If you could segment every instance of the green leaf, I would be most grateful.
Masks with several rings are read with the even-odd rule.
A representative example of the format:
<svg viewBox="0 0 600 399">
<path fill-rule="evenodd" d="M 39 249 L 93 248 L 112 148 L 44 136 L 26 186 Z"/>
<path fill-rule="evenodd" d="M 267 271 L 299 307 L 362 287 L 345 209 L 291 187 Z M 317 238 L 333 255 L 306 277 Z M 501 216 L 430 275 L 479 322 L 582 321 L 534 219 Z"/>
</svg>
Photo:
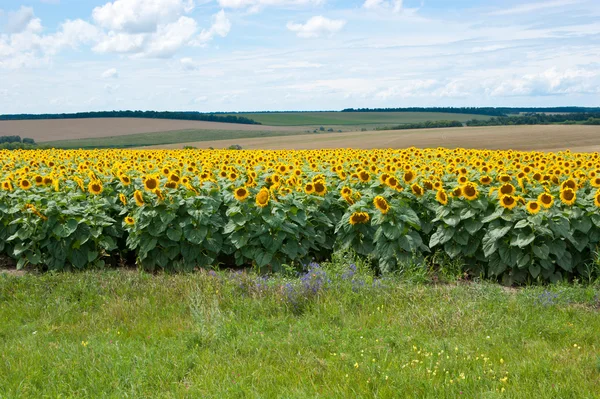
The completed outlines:
<svg viewBox="0 0 600 399">
<path fill-rule="evenodd" d="M 521 220 L 515 224 L 514 228 L 517 229 L 521 229 L 526 227 L 529 226 L 529 222 L 527 219 L 523 219 Z"/>
<path fill-rule="evenodd" d="M 179 242 L 180 241 L 182 236 L 182 232 L 180 228 L 177 228 L 171 227 L 167 229 L 167 237 L 171 240 L 177 242 Z"/>
<path fill-rule="evenodd" d="M 460 215 L 457 215 L 453 214 L 443 218 L 443 221 L 450 226 L 454 227 L 457 226 L 461 219 Z"/>
<path fill-rule="evenodd" d="M 490 257 L 488 264 L 488 273 L 492 276 L 499 276 L 507 269 L 507 265 L 503 263 L 498 254 L 494 254 L 494 255 Z"/>
<path fill-rule="evenodd" d="M 155 248 L 157 243 L 157 239 L 154 237 L 145 237 L 147 238 L 141 240 L 139 252 L 139 256 L 143 259 L 146 258 L 147 254 Z"/>
<path fill-rule="evenodd" d="M 533 278 L 537 278 L 541 271 L 541 268 L 539 264 L 533 263 L 529 266 L 529 271 L 531 275 Z"/>
<path fill-rule="evenodd" d="M 494 212 L 487 216 L 481 219 L 481 222 L 485 224 L 497 219 L 503 214 L 504 210 L 504 208 L 500 207 L 498 207 Z"/>
<path fill-rule="evenodd" d="M 545 244 L 538 245 L 540 246 L 534 245 L 533 247 L 533 251 L 535 255 L 538 259 L 544 260 L 548 259 L 550 252 L 550 251 L 549 247 Z"/>
<path fill-rule="evenodd" d="M 77 220 L 73 219 L 69 219 L 66 223 L 60 223 L 54 226 L 53 233 L 57 236 L 61 238 L 67 238 L 77 230 L 78 223 Z"/>
<path fill-rule="evenodd" d="M 207 236 L 208 230 L 207 226 L 201 225 L 197 227 L 190 226 L 184 231 L 184 235 L 187 240 L 194 244 L 201 244 Z"/>
<path fill-rule="evenodd" d="M 523 232 L 519 232 L 516 236 L 512 236 L 511 239 L 510 245 L 513 246 L 518 246 L 519 248 L 523 248 L 527 246 L 532 243 L 535 239 L 535 234 L 531 233 L 527 234 Z"/>
<path fill-rule="evenodd" d="M 273 256 L 271 253 L 262 251 L 258 251 L 254 260 L 259 267 L 264 267 L 268 265 L 271 261 Z"/>
<path fill-rule="evenodd" d="M 484 225 L 480 220 L 476 219 L 469 219 L 464 221 L 464 226 L 468 233 L 472 235 L 479 231 Z"/>
<path fill-rule="evenodd" d="M 592 222 L 588 217 L 584 216 L 584 217 L 572 221 L 573 227 L 574 229 L 586 234 L 588 233 L 592 226 Z"/>
<path fill-rule="evenodd" d="M 498 227 L 492 228 L 489 229 L 486 235 L 487 235 L 492 239 L 497 240 L 505 236 L 512 228 L 512 226 L 510 225 L 503 226 L 499 225 Z"/>
</svg>

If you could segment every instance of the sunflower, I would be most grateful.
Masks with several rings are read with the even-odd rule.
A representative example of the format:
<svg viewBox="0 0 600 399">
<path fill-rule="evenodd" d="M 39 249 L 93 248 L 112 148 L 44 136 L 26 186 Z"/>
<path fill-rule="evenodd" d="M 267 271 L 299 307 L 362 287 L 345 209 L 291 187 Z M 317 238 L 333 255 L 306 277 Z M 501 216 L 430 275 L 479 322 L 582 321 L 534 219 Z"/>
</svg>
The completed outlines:
<svg viewBox="0 0 600 399">
<path fill-rule="evenodd" d="M 340 192 L 341 196 L 351 196 L 353 191 L 352 190 L 352 189 L 346 186 L 344 186 L 341 190 Z"/>
<path fill-rule="evenodd" d="M 538 201 L 529 201 L 526 206 L 527 211 L 532 214 L 536 214 L 540 211 L 541 207 Z"/>
<path fill-rule="evenodd" d="M 510 183 L 504 183 L 499 189 L 499 195 L 512 195 L 514 194 L 516 190 L 514 186 Z"/>
<path fill-rule="evenodd" d="M 2 189 L 6 191 L 12 191 L 13 189 L 13 187 L 10 181 L 8 180 L 7 180 L 2 183 Z"/>
<path fill-rule="evenodd" d="M 376 196 L 373 201 L 373 202 L 375 206 L 382 214 L 387 214 L 390 209 L 390 207 L 388 203 L 384 197 L 380 196 Z"/>
<path fill-rule="evenodd" d="M 560 192 L 560 198 L 562 202 L 566 205 L 570 205 L 569 206 L 574 204 L 576 200 L 576 193 L 573 189 L 569 188 L 565 188 L 567 189 L 562 189 Z"/>
<path fill-rule="evenodd" d="M 150 191 L 154 191 L 155 190 L 158 188 L 158 179 L 157 179 L 154 177 L 147 177 L 144 182 L 144 186 L 146 190 Z"/>
<path fill-rule="evenodd" d="M 423 193 L 423 189 L 418 183 L 414 183 L 411 187 L 412 192 L 417 196 L 421 196 Z"/>
<path fill-rule="evenodd" d="M 590 183 L 592 187 L 596 188 L 600 188 L 600 177 L 594 177 L 590 179 Z"/>
<path fill-rule="evenodd" d="M 462 187 L 458 186 L 460 187 L 456 187 L 452 192 L 452 196 L 456 198 L 459 198 L 463 196 L 463 194 Z"/>
<path fill-rule="evenodd" d="M 88 192 L 94 195 L 98 195 L 101 194 L 103 190 L 103 186 L 101 182 L 97 180 L 95 181 L 91 181 L 88 186 Z"/>
<path fill-rule="evenodd" d="M 235 199 L 239 201 L 243 201 L 249 196 L 249 192 L 247 188 L 245 187 L 240 187 L 236 189 L 235 188 L 234 195 Z"/>
<path fill-rule="evenodd" d="M 448 197 L 445 191 L 446 190 L 440 189 L 436 194 L 436 199 L 439 203 L 443 205 L 447 205 L 448 201 Z"/>
<path fill-rule="evenodd" d="M 131 226 L 135 225 L 135 221 L 133 217 L 129 216 L 127 216 L 124 220 L 124 221 L 127 225 Z"/>
<path fill-rule="evenodd" d="M 594 203 L 596 207 L 600 207 L 600 188 L 599 191 L 598 189 L 594 195 Z"/>
<path fill-rule="evenodd" d="M 127 200 L 126 196 L 122 193 L 119 194 L 119 199 L 121 203 L 125 206 L 127 205 Z"/>
<path fill-rule="evenodd" d="M 21 179 L 19 182 L 19 187 L 24 190 L 28 190 L 30 189 L 32 185 L 30 181 L 26 179 Z"/>
<path fill-rule="evenodd" d="M 178 183 L 174 181 L 167 181 L 164 185 L 165 188 L 172 189 L 177 189 L 178 185 Z"/>
<path fill-rule="evenodd" d="M 307 183 L 304 188 L 305 193 L 307 194 L 311 194 L 315 192 L 315 185 L 312 183 Z"/>
<path fill-rule="evenodd" d="M 38 175 L 37 175 L 34 177 L 34 181 L 37 186 L 38 184 L 38 186 L 43 184 L 43 180 L 44 180 L 42 176 Z"/>
<path fill-rule="evenodd" d="M 500 198 L 500 205 L 505 208 L 512 210 L 517 204 L 517 198 L 511 195 L 505 195 Z"/>
<path fill-rule="evenodd" d="M 482 176 L 479 180 L 481 184 L 486 185 L 487 185 L 491 184 L 492 180 L 493 179 L 489 176 L 485 175 L 486 176 Z"/>
<path fill-rule="evenodd" d="M 467 183 L 463 188 L 463 196 L 468 200 L 473 200 L 477 198 L 479 194 L 477 187 L 474 183 Z"/>
<path fill-rule="evenodd" d="M 409 183 L 415 178 L 415 174 L 411 170 L 407 170 L 409 171 L 406 171 L 403 177 L 403 179 L 405 183 Z"/>
<path fill-rule="evenodd" d="M 134 198 L 138 206 L 142 206 L 145 204 L 142 192 L 140 190 L 136 190 L 134 193 Z"/>
<path fill-rule="evenodd" d="M 120 176 L 119 174 L 119 179 L 123 185 L 127 186 L 131 184 L 131 180 L 127 175 L 123 174 L 121 174 Z"/>
<path fill-rule="evenodd" d="M 322 196 L 323 196 L 326 194 L 327 190 L 326 186 L 323 181 L 320 180 L 314 183 L 314 189 L 316 194 Z"/>
<path fill-rule="evenodd" d="M 550 193 L 544 192 L 539 195 L 537 199 L 537 202 L 539 202 L 541 206 L 547 209 L 551 207 L 552 206 L 554 202 L 554 198 L 553 197 Z"/>
<path fill-rule="evenodd" d="M 264 188 L 262 188 L 257 195 L 255 201 L 257 206 L 263 208 L 267 206 L 269 202 L 270 198 L 270 193 L 268 189 Z"/>
<path fill-rule="evenodd" d="M 169 176 L 169 181 L 177 183 L 181 182 L 179 181 L 181 180 L 179 175 L 175 173 L 171 173 Z"/>
<path fill-rule="evenodd" d="M 350 217 L 348 222 L 352 225 L 361 224 L 365 224 L 369 222 L 370 218 L 367 212 L 354 212 Z"/>
<path fill-rule="evenodd" d="M 368 182 L 371 178 L 370 174 L 366 171 L 361 171 L 358 175 L 359 178 L 361 182 Z"/>
</svg>

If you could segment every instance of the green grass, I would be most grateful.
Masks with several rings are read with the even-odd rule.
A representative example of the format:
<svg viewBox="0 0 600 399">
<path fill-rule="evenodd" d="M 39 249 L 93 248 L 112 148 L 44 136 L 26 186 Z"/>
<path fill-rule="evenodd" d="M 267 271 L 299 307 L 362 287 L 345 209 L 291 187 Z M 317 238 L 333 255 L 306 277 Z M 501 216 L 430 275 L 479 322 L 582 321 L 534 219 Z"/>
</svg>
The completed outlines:
<svg viewBox="0 0 600 399">
<path fill-rule="evenodd" d="M 241 113 L 236 115 L 247 117 L 252 119 L 265 125 L 280 126 L 306 126 L 331 125 L 342 126 L 353 125 L 357 126 L 366 125 L 383 126 L 381 125 L 415 123 L 420 122 L 442 120 L 455 120 L 463 122 L 472 119 L 488 120 L 490 116 L 479 115 L 444 113 L 414 112 L 299 112 L 282 112 L 280 113 Z"/>
<path fill-rule="evenodd" d="M 268 137 L 307 134 L 303 131 L 251 131 L 203 130 L 181 130 L 179 131 L 174 131 L 151 133 L 145 133 L 97 138 L 65 140 L 45 142 L 41 144 L 57 148 L 112 148 L 137 147 L 203 141 Z"/>
<path fill-rule="evenodd" d="M 129 398 L 346 398 L 367 397 L 390 398 L 600 398 L 600 346 L 599 287 L 567 285 L 510 290 L 488 283 L 425 285 L 398 278 L 376 283 L 367 275 L 350 284 L 329 271 L 330 284 L 315 295 L 305 293 L 290 300 L 283 285 L 291 281 L 278 277 L 260 286 L 252 275 L 210 274 L 151 275 L 132 271 L 94 271 L 77 273 L 13 276 L 0 273 L 0 398 L 86 397 Z M 316 273 L 308 285 L 314 286 L 322 274 Z"/>
</svg>

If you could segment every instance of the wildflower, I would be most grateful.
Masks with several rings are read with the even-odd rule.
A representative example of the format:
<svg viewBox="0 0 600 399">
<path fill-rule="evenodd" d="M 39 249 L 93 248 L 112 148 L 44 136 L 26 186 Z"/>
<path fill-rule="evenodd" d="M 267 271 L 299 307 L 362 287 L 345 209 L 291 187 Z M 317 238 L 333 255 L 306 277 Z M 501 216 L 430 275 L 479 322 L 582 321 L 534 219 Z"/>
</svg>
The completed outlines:
<svg viewBox="0 0 600 399">
<path fill-rule="evenodd" d="M 388 203 L 385 198 L 381 196 L 376 196 L 378 197 L 375 197 L 373 202 L 375 206 L 382 214 L 387 214 L 390 209 L 390 207 Z"/>
</svg>

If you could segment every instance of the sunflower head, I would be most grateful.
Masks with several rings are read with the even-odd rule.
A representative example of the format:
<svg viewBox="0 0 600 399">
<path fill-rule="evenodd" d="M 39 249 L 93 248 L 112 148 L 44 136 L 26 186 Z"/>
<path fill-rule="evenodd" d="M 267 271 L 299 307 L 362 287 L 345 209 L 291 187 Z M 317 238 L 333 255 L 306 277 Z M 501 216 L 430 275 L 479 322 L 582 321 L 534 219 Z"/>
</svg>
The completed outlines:
<svg viewBox="0 0 600 399">
<path fill-rule="evenodd" d="M 134 193 L 134 197 L 135 201 L 138 206 L 142 206 L 145 204 L 142 192 L 140 190 L 136 190 Z"/>
<path fill-rule="evenodd" d="M 531 214 L 536 214 L 540 211 L 541 207 L 538 201 L 529 201 L 526 206 L 527 211 Z"/>
<path fill-rule="evenodd" d="M 468 200 L 473 200 L 477 198 L 479 194 L 478 190 L 476 185 L 472 183 L 467 183 L 463 188 L 463 196 Z"/>
<path fill-rule="evenodd" d="M 370 219 L 369 215 L 365 212 L 354 212 L 350 217 L 349 222 L 351 225 L 364 224 L 368 223 Z"/>
<path fill-rule="evenodd" d="M 240 187 L 236 189 L 235 188 L 234 195 L 235 199 L 239 201 L 244 201 L 249 196 L 249 192 L 247 188 L 245 187 Z"/>
<path fill-rule="evenodd" d="M 264 188 L 262 188 L 257 195 L 255 201 L 256 205 L 262 208 L 266 207 L 268 204 L 270 200 L 270 193 L 268 189 Z"/>
<path fill-rule="evenodd" d="M 314 183 L 314 190 L 316 194 L 320 196 L 324 196 L 326 194 L 327 190 L 325 183 L 322 181 L 320 180 Z"/>
<path fill-rule="evenodd" d="M 369 172 L 365 171 L 361 171 L 358 175 L 360 181 L 363 182 L 368 182 L 371 178 Z"/>
<path fill-rule="evenodd" d="M 119 194 L 119 199 L 121 203 L 125 206 L 127 205 L 127 200 L 126 196 L 122 193 Z"/>
<path fill-rule="evenodd" d="M 12 191 L 13 189 L 11 182 L 8 180 L 7 180 L 2 183 L 2 189 L 6 191 Z"/>
<path fill-rule="evenodd" d="M 144 186 L 146 190 L 151 191 L 153 191 L 157 189 L 158 187 L 158 179 L 154 177 L 147 177 L 144 182 Z"/>
<path fill-rule="evenodd" d="M 389 204 L 384 197 L 380 196 L 376 196 L 373 202 L 375 206 L 382 214 L 386 214 L 390 210 L 390 206 Z"/>
<path fill-rule="evenodd" d="M 129 216 L 127 216 L 124 220 L 124 221 L 127 225 L 131 226 L 135 225 L 135 221 L 133 217 Z"/>
<path fill-rule="evenodd" d="M 423 195 L 423 188 L 417 183 L 413 183 L 415 184 L 411 185 L 411 190 L 416 196 L 420 196 Z"/>
<path fill-rule="evenodd" d="M 479 180 L 482 185 L 488 185 L 492 183 L 492 178 L 490 176 L 484 175 L 486 176 L 482 176 Z"/>
<path fill-rule="evenodd" d="M 569 188 L 565 188 L 567 189 L 561 189 L 560 194 L 560 199 L 565 205 L 569 205 L 569 206 L 574 204 L 576 200 L 576 193 L 573 189 Z"/>
<path fill-rule="evenodd" d="M 440 189 L 436 194 L 436 199 L 439 203 L 443 205 L 447 205 L 448 201 L 448 197 L 445 191 L 446 190 Z"/>
<path fill-rule="evenodd" d="M 29 190 L 31 187 L 32 186 L 31 182 L 27 179 L 21 179 L 19 182 L 19 187 L 24 190 Z"/>
<path fill-rule="evenodd" d="M 515 187 L 510 183 L 504 183 L 499 189 L 499 194 L 502 195 L 513 195 L 515 192 Z"/>
<path fill-rule="evenodd" d="M 594 203 L 596 207 L 600 207 L 600 188 L 599 191 L 598 189 L 594 195 Z"/>
<path fill-rule="evenodd" d="M 103 186 L 101 182 L 98 180 L 94 180 L 90 182 L 88 186 L 88 190 L 91 194 L 96 195 L 97 195 L 101 194 L 103 190 Z"/>
<path fill-rule="evenodd" d="M 544 192 L 545 193 L 541 193 L 538 197 L 537 200 L 542 207 L 547 209 L 551 207 L 552 206 L 554 202 L 554 198 L 553 197 L 550 193 Z"/>
<path fill-rule="evenodd" d="M 500 199 L 500 205 L 505 208 L 512 210 L 517 204 L 517 198 L 511 195 L 502 195 Z"/>
<path fill-rule="evenodd" d="M 312 183 L 307 183 L 304 188 L 305 193 L 307 194 L 311 194 L 315 192 L 315 185 Z"/>
</svg>

